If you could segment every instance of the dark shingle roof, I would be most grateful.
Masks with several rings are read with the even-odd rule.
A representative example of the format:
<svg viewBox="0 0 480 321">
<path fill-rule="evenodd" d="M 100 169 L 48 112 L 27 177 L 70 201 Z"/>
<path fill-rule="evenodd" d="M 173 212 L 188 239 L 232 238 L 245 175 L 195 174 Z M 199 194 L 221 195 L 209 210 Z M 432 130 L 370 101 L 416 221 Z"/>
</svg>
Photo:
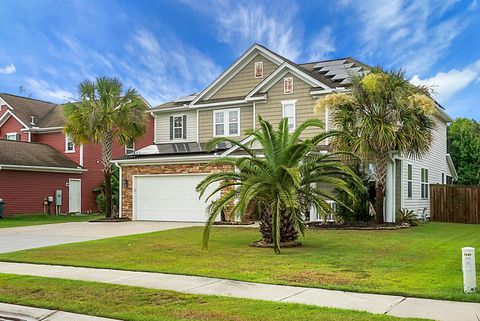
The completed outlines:
<svg viewBox="0 0 480 321">
<path fill-rule="evenodd" d="M 30 127 L 39 127 L 43 128 L 50 127 L 62 127 L 64 123 L 63 117 L 61 111 L 61 105 L 56 104 L 40 100 L 24 97 L 4 93 L 0 93 L 0 97 L 7 102 L 10 106 L 14 108 L 13 113 L 23 122 Z M 34 115 L 34 121 L 35 125 L 30 124 Z"/>
<path fill-rule="evenodd" d="M 44 144 L 0 139 L 0 165 L 12 165 L 31 166 L 50 167 L 71 168 L 73 169 L 80 168 L 80 166 L 52 147 Z"/>
<path fill-rule="evenodd" d="M 345 87 L 349 82 L 348 78 L 351 73 L 364 72 L 371 67 L 351 57 L 350 57 L 297 64 L 262 45 L 256 44 L 266 50 L 280 59 L 294 66 L 315 79 L 332 88 Z M 194 99 L 195 94 L 181 98 L 191 98 L 189 99 L 177 99 L 173 101 L 167 102 L 152 108 L 152 111 L 184 106 Z M 221 101 L 235 100 L 245 98 L 243 97 L 234 97 L 230 98 L 204 101 L 202 103 Z"/>
</svg>

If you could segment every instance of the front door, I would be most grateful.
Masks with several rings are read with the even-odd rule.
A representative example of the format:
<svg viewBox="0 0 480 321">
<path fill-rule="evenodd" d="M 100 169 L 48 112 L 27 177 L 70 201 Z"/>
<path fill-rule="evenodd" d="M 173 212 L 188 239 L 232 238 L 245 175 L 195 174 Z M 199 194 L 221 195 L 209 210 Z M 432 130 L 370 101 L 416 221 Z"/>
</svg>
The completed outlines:
<svg viewBox="0 0 480 321">
<path fill-rule="evenodd" d="M 80 213 L 81 211 L 81 180 L 79 179 L 69 179 L 69 213 Z"/>
</svg>

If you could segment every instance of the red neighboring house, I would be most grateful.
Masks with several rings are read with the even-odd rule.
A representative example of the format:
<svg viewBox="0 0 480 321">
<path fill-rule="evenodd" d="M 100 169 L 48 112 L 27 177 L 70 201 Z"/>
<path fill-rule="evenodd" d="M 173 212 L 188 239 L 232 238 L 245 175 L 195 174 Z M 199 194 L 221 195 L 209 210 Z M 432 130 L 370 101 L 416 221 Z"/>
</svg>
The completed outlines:
<svg viewBox="0 0 480 321">
<path fill-rule="evenodd" d="M 61 212 L 96 212 L 97 208 L 95 200 L 97 194 L 91 190 L 100 185 L 103 180 L 103 167 L 101 161 L 101 146 L 97 144 L 91 144 L 76 146 L 63 131 L 64 120 L 61 111 L 61 105 L 39 100 L 4 93 L 0 93 L 0 198 L 5 201 L 4 215 L 9 215 L 23 213 L 38 213 L 44 211 L 44 199 L 55 195 L 55 190 L 63 190 Z M 113 158 L 118 158 L 135 150 L 152 144 L 154 140 L 154 120 L 150 115 L 147 133 L 132 146 L 127 147 L 115 144 L 113 148 Z M 54 210 L 54 203 L 50 206 Z"/>
</svg>

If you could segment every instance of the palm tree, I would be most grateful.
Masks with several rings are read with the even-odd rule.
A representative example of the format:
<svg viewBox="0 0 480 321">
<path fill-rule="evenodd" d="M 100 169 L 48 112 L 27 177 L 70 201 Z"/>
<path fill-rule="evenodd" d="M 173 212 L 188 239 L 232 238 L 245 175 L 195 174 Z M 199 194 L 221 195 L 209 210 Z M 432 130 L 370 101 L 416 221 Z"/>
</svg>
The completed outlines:
<svg viewBox="0 0 480 321">
<path fill-rule="evenodd" d="M 308 120 L 302 124 L 293 132 L 289 132 L 287 119 L 280 121 L 277 131 L 273 129 L 271 124 L 259 117 L 259 129 L 255 131 L 248 131 L 247 134 L 253 137 L 249 144 L 244 144 L 228 138 L 218 138 L 209 143 L 211 149 L 222 141 L 227 141 L 237 146 L 246 155 L 241 157 L 231 157 L 227 156 L 214 160 L 212 164 L 229 165 L 233 170 L 211 174 L 196 186 L 201 198 L 210 185 L 219 186 L 207 196 L 207 201 L 222 190 L 221 196 L 209 204 L 207 211 L 209 217 L 204 230 L 203 245 L 207 247 L 212 224 L 223 211 L 229 209 L 241 217 L 253 205 L 258 205 L 262 208 L 261 223 L 262 243 L 272 244 L 276 253 L 280 253 L 280 243 L 296 241 L 299 233 L 304 234 L 306 209 L 314 208 L 320 213 L 331 213 L 332 209 L 326 201 L 327 199 L 336 200 L 335 196 L 327 189 L 320 186 L 330 185 L 344 191 L 349 192 L 346 180 L 351 179 L 361 184 L 360 180 L 347 166 L 336 160 L 338 154 L 317 152 L 317 144 L 339 133 L 321 133 L 309 139 L 299 140 L 302 133 L 308 128 L 313 127 L 322 128 L 322 121 L 314 119 Z M 257 144 L 261 146 L 260 152 L 251 147 Z"/>
<path fill-rule="evenodd" d="M 431 99 L 428 88 L 420 86 L 415 86 L 405 80 L 405 74 L 403 70 L 386 72 L 379 68 L 374 68 L 366 75 L 352 75 L 348 92 L 331 94 L 319 99 L 316 106 L 316 114 L 322 114 L 326 108 L 329 108 L 333 125 L 337 129 L 350 134 L 336 137 L 332 142 L 335 149 L 351 151 L 367 162 L 373 161 L 376 172 L 376 183 L 375 219 L 377 223 L 383 223 L 384 217 L 384 200 L 388 160 L 394 152 L 415 158 L 424 156 L 428 152 L 431 142 L 434 125 L 433 115 L 437 112 L 435 102 Z"/>
<path fill-rule="evenodd" d="M 114 142 L 124 145 L 132 142 L 145 134 L 147 127 L 147 106 L 135 89 L 130 88 L 124 91 L 122 82 L 118 78 L 100 77 L 93 82 L 88 80 L 83 81 L 78 87 L 80 101 L 64 105 L 63 112 L 66 122 L 65 133 L 71 137 L 76 144 L 88 143 L 101 144 L 102 148 L 102 160 L 105 182 L 105 207 L 106 217 L 112 217 L 112 185 L 111 181 L 112 171 L 112 146 Z"/>
</svg>

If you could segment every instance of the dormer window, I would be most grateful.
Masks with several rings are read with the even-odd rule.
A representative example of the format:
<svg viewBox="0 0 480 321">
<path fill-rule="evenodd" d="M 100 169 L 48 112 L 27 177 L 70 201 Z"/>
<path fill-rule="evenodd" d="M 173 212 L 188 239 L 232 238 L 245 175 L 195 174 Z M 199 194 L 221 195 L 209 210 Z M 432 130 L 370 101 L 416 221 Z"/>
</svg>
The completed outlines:
<svg viewBox="0 0 480 321">
<path fill-rule="evenodd" d="M 263 62 L 261 61 L 259 62 L 255 62 L 254 74 L 255 78 L 262 78 L 263 76 Z"/>
<path fill-rule="evenodd" d="M 68 135 L 65 135 L 65 152 L 68 153 L 74 153 L 75 151 L 75 145 L 72 138 Z"/>
<path fill-rule="evenodd" d="M 284 80 L 284 94 L 293 94 L 294 90 L 294 82 L 293 77 L 285 77 Z"/>
</svg>

